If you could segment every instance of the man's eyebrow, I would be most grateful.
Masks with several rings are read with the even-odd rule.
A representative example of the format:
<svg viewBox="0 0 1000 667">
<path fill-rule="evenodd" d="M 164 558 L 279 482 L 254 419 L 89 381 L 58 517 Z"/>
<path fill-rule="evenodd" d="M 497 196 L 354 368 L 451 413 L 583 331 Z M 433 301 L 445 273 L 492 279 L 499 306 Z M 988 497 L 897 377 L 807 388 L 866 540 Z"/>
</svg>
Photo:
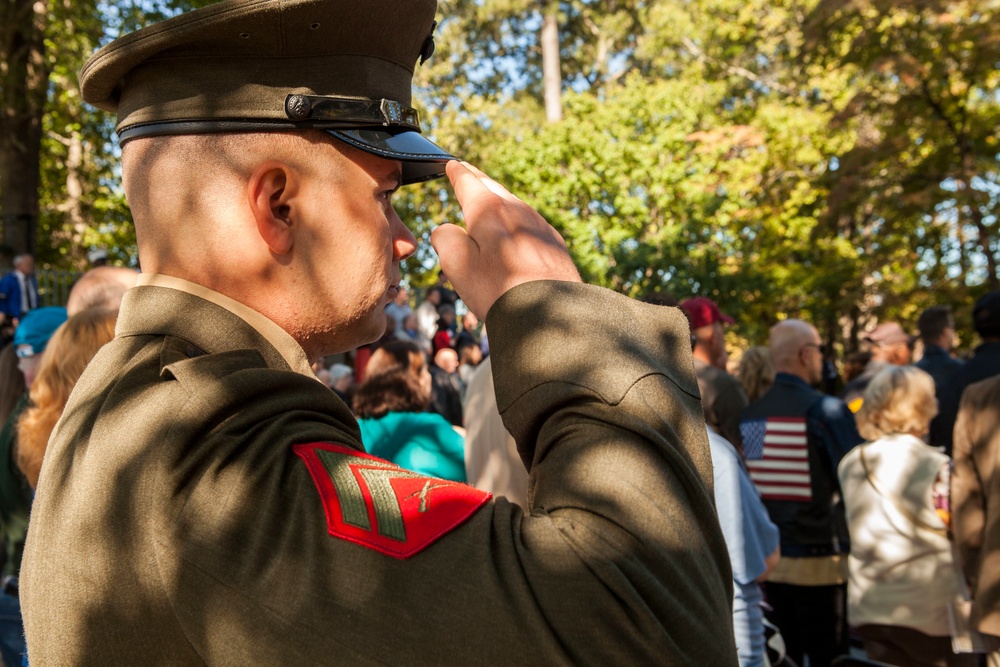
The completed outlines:
<svg viewBox="0 0 1000 667">
<path fill-rule="evenodd" d="M 402 186 L 402 168 L 399 169 L 389 172 L 382 176 L 382 180 L 392 185 L 394 190 Z"/>
</svg>

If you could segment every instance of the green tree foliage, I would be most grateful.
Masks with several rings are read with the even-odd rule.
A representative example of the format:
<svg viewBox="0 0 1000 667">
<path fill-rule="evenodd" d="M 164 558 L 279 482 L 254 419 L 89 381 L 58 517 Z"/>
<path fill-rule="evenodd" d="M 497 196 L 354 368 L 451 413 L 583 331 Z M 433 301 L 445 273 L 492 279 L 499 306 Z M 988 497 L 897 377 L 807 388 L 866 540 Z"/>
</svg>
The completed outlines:
<svg viewBox="0 0 1000 667">
<path fill-rule="evenodd" d="M 979 286 L 1000 289 L 1000 245 L 996 216 L 997 171 L 1000 63 L 999 3 L 993 2 L 822 0 L 805 20 L 808 60 L 847 73 L 852 96 L 839 110 L 837 122 L 853 122 L 858 128 L 858 142 L 841 157 L 841 170 L 830 180 L 832 190 L 825 222 L 885 259 L 882 266 L 869 267 L 885 287 L 883 294 L 900 309 L 934 300 L 941 291 L 966 296 Z"/>
<path fill-rule="evenodd" d="M 549 125 L 543 120 L 538 32 L 546 5 L 515 0 L 444 3 L 436 57 L 419 73 L 436 140 L 493 174 L 536 207 L 563 233 L 586 279 L 638 297 L 656 291 L 709 295 L 738 317 L 745 336 L 759 342 L 777 319 L 795 315 L 816 322 L 826 339 L 853 347 L 860 329 L 874 317 L 898 317 L 911 324 L 923 306 L 972 294 L 996 276 L 996 131 L 999 28 L 994 3 L 836 0 L 692 0 L 682 3 L 558 1 L 565 94 L 564 121 Z M 434 203 L 432 216 L 419 219 L 420 226 L 459 219 L 443 185 L 434 182 L 404 202 L 404 207 Z"/>
<path fill-rule="evenodd" d="M 417 98 L 428 134 L 457 155 L 482 167 L 536 207 L 562 232 L 586 279 L 638 297 L 657 292 L 709 295 L 739 319 L 739 330 L 749 341 L 761 341 L 772 322 L 796 315 L 816 322 L 827 341 L 853 347 L 860 329 L 877 316 L 912 323 L 921 309 L 935 302 L 965 303 L 997 283 L 1000 246 L 997 227 L 1000 25 L 994 0 L 688 0 L 679 3 L 644 0 L 440 0 L 437 52 L 416 71 Z M 188 7 L 211 3 L 176 0 L 49 0 L 45 22 L 46 92 L 41 169 L 39 255 L 54 266 L 78 268 L 91 245 L 110 247 L 122 262 L 134 260 L 134 239 L 117 177 L 118 160 L 109 117 L 80 104 L 75 73 L 92 50 L 116 35 Z M 436 225 L 462 219 L 446 180 L 403 189 L 397 200 L 398 211 L 424 243 L 405 268 L 412 285 L 430 284 L 437 262 L 427 238 Z M 559 17 L 564 119 L 545 122 L 540 34 L 544 14 Z"/>
<path fill-rule="evenodd" d="M 34 179 L 38 187 L 20 196 L 29 196 L 34 201 L 18 201 L 17 206 L 37 217 L 37 244 L 16 244 L 15 250 L 34 249 L 41 264 L 62 269 L 85 268 L 87 250 L 97 246 L 105 248 L 117 263 L 134 264 L 136 260 L 134 232 L 119 181 L 117 147 L 113 140 L 113 118 L 82 103 L 76 73 L 94 50 L 117 35 L 189 8 L 209 4 L 206 0 L 107 0 L 50 0 L 34 4 L 34 22 L 8 23 L 8 30 L 21 29 L 22 35 L 9 34 L 4 41 L 15 46 L 30 36 L 41 43 L 29 54 L 36 59 L 7 59 L 4 82 L 16 81 L 18 68 L 29 70 L 30 95 L 40 95 L 40 102 L 22 109 L 41 129 L 37 159 L 21 160 L 11 173 L 3 172 L 12 183 L 0 182 L 4 194 L 19 188 L 20 178 Z M 17 3 L 7 3 L 3 11 L 12 11 Z M 0 149 L 6 159 L 13 151 Z"/>
</svg>

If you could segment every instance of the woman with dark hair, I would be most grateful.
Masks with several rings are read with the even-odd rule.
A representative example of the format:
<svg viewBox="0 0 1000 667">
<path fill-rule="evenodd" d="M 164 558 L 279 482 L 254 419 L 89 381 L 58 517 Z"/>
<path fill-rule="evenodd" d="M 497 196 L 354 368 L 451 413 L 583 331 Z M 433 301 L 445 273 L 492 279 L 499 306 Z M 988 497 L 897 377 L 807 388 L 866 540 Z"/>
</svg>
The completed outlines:
<svg viewBox="0 0 1000 667">
<path fill-rule="evenodd" d="M 462 482 L 466 481 L 464 457 L 464 435 L 439 414 L 426 412 L 431 393 L 431 378 L 424 354 L 417 345 L 408 341 L 393 341 L 385 344 L 373 353 L 367 368 L 366 378 L 355 394 L 353 404 L 360 428 L 363 442 L 370 453 L 422 474 Z"/>
</svg>

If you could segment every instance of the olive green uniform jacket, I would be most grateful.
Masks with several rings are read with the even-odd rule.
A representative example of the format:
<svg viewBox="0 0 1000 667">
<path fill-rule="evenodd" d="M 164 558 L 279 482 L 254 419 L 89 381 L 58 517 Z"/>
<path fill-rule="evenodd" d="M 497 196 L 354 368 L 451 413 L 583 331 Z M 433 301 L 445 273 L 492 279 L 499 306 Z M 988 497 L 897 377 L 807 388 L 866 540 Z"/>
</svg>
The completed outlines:
<svg viewBox="0 0 1000 667">
<path fill-rule="evenodd" d="M 523 665 L 586 664 L 723 666 L 736 664 L 731 615 L 731 572 L 713 504 L 711 463 L 684 318 L 675 310 L 641 304 L 597 287 L 538 281 L 511 290 L 496 303 L 488 317 L 499 407 L 530 471 L 529 511 L 465 485 L 420 477 L 364 455 L 356 423 L 347 407 L 301 365 L 282 356 L 263 334 L 226 308 L 176 289 L 145 285 L 130 290 L 123 302 L 116 339 L 103 348 L 83 375 L 48 449 L 31 517 L 21 590 L 31 665 Z"/>
<path fill-rule="evenodd" d="M 957 548 L 961 567 L 971 590 L 973 599 L 972 622 L 980 632 L 1000 638 L 1000 375 L 968 386 L 963 392 L 953 435 L 954 470 L 951 479 L 951 505 L 953 538 Z M 1000 641 L 993 640 L 993 650 L 1000 648 Z"/>
</svg>

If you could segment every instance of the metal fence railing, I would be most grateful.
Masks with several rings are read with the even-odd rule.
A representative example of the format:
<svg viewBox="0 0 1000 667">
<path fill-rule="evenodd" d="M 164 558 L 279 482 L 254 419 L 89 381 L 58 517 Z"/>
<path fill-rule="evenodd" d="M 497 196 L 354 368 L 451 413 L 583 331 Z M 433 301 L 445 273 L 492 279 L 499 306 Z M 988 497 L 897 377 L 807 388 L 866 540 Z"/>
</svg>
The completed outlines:
<svg viewBox="0 0 1000 667">
<path fill-rule="evenodd" d="M 54 270 L 39 270 L 35 272 L 39 287 L 40 304 L 44 306 L 64 306 L 67 302 L 70 289 L 74 283 L 82 274 L 81 272 Z"/>
</svg>

